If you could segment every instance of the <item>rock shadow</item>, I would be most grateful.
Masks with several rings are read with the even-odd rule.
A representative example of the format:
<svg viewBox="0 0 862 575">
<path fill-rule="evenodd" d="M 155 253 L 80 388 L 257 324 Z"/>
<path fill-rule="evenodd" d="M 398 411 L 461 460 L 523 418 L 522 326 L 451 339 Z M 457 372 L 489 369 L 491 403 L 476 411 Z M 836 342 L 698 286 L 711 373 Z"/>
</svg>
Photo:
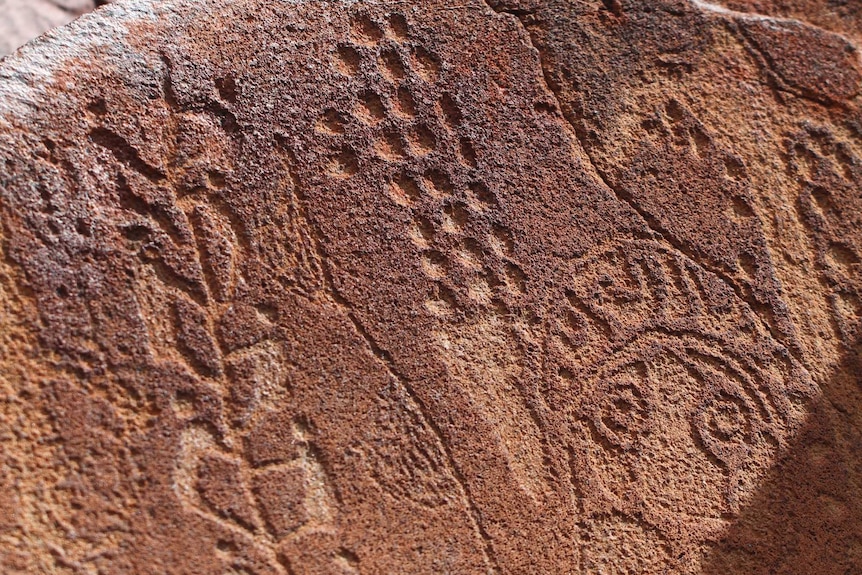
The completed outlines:
<svg viewBox="0 0 862 575">
<path fill-rule="evenodd" d="M 735 573 L 760 574 L 813 574 L 862 573 L 862 338 L 857 337 L 854 344 L 845 348 L 844 358 L 823 386 L 822 395 L 812 403 L 807 421 L 787 449 L 782 452 L 750 503 L 742 512 L 722 539 L 717 542 L 706 556 L 703 571 L 704 575 Z"/>
</svg>

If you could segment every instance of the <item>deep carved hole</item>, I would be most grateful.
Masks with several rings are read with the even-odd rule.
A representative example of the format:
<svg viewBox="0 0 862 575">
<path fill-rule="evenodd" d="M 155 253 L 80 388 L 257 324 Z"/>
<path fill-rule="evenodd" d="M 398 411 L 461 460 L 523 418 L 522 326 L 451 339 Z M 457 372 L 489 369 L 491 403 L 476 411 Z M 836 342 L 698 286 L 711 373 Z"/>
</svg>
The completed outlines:
<svg viewBox="0 0 862 575">
<path fill-rule="evenodd" d="M 405 77 L 405 69 L 398 52 L 391 48 L 383 51 L 380 56 L 382 73 L 391 81 L 399 81 Z"/>
<path fill-rule="evenodd" d="M 97 116 L 104 116 L 107 112 L 107 106 L 105 100 L 100 98 L 88 104 L 87 109 L 93 114 Z"/>
<path fill-rule="evenodd" d="M 423 156 L 432 152 L 436 146 L 436 136 L 430 129 L 421 125 L 416 127 L 411 136 L 410 142 L 412 150 L 416 155 Z"/>
<path fill-rule="evenodd" d="M 469 185 L 470 193 L 480 209 L 486 209 L 496 207 L 498 203 L 496 197 L 487 187 L 483 182 L 474 182 Z"/>
<path fill-rule="evenodd" d="M 745 199 L 738 197 L 734 197 L 732 200 L 733 211 L 736 216 L 740 218 L 750 218 L 754 216 L 754 212 L 751 207 Z"/>
<path fill-rule="evenodd" d="M 329 167 L 330 174 L 337 177 L 348 177 L 357 173 L 359 169 L 358 159 L 354 151 L 348 148 L 343 148 L 340 153 L 331 160 Z"/>
<path fill-rule="evenodd" d="M 425 80 L 429 82 L 433 82 L 439 74 L 440 70 L 440 63 L 439 58 L 421 47 L 416 47 L 413 52 L 413 59 L 417 73 Z"/>
<path fill-rule="evenodd" d="M 456 130 L 462 123 L 462 114 L 454 98 L 449 93 L 445 93 L 440 97 L 440 101 L 439 103 L 443 117 L 446 123 L 452 130 Z"/>
<path fill-rule="evenodd" d="M 412 117 L 416 115 L 416 105 L 413 97 L 409 90 L 404 87 L 399 87 L 397 94 L 398 112 L 405 116 Z"/>
<path fill-rule="evenodd" d="M 392 183 L 392 192 L 393 198 L 399 205 L 409 205 L 421 198 L 421 191 L 419 186 L 413 177 L 402 172 Z"/>
<path fill-rule="evenodd" d="M 675 122 L 679 122 L 685 117 L 685 113 L 681 105 L 675 100 L 671 100 L 666 104 L 665 109 L 668 116 Z"/>
<path fill-rule="evenodd" d="M 364 123 L 371 125 L 376 124 L 386 117 L 386 111 L 382 100 L 379 95 L 371 91 L 364 91 L 359 96 L 359 105 L 357 114 Z"/>
<path fill-rule="evenodd" d="M 389 21 L 389 27 L 393 36 L 401 40 L 406 40 L 409 35 L 409 28 L 407 20 L 403 15 L 395 13 L 390 16 Z"/>
<path fill-rule="evenodd" d="M 459 144 L 460 154 L 464 162 L 468 167 L 475 168 L 477 165 L 477 156 L 472 143 L 467 138 L 462 138 Z"/>
<path fill-rule="evenodd" d="M 358 41 L 368 44 L 374 44 L 378 42 L 382 39 L 383 33 L 379 25 L 368 16 L 363 14 L 354 18 L 352 27 L 354 36 Z"/>
<path fill-rule="evenodd" d="M 814 205 L 821 213 L 823 215 L 827 214 L 830 208 L 831 203 L 829 191 L 822 187 L 817 187 L 812 190 L 811 195 Z"/>
<path fill-rule="evenodd" d="M 327 109 L 318 121 L 317 127 L 319 131 L 326 132 L 332 134 L 343 134 L 345 130 L 344 125 L 345 124 L 344 120 L 336 110 L 332 109 Z"/>
<path fill-rule="evenodd" d="M 438 169 L 431 169 L 426 172 L 425 176 L 433 189 L 435 196 L 440 197 L 451 195 L 453 191 L 453 186 L 449 177 L 446 173 Z"/>
<path fill-rule="evenodd" d="M 222 99 L 230 103 L 235 103 L 237 99 L 237 87 L 236 82 L 233 76 L 229 75 L 223 78 L 217 78 L 215 82 L 218 92 Z"/>
<path fill-rule="evenodd" d="M 446 206 L 444 210 L 445 218 L 447 221 L 448 227 L 452 230 L 458 230 L 466 226 L 469 218 L 469 213 L 465 206 L 458 204 Z"/>
<path fill-rule="evenodd" d="M 340 45 L 337 50 L 339 71 L 346 75 L 351 76 L 355 75 L 359 70 L 361 62 L 361 57 L 358 51 L 352 47 L 347 45 Z"/>
</svg>

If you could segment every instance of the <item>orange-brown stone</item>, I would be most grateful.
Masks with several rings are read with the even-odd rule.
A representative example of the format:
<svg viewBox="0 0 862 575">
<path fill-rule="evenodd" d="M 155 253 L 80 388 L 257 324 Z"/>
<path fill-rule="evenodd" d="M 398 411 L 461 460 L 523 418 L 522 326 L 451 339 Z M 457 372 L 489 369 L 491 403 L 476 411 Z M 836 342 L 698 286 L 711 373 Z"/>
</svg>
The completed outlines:
<svg viewBox="0 0 862 575">
<path fill-rule="evenodd" d="M 377 3 L 180 0 L 128 0 L 110 5 L 26 46 L 0 64 L 0 570 L 11 573 L 807 573 L 853 573 L 862 569 L 862 405 L 859 354 L 862 349 L 862 119 L 860 115 L 859 10 L 848 3 L 824 16 L 816 0 L 708 3 L 698 0 L 482 0 Z"/>
</svg>

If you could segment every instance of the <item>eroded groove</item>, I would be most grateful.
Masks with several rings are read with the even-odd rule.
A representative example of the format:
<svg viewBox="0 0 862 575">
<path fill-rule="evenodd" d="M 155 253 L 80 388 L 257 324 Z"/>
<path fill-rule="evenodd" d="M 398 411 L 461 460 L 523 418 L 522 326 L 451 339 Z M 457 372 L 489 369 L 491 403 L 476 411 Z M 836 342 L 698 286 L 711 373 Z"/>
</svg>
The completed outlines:
<svg viewBox="0 0 862 575">
<path fill-rule="evenodd" d="M 141 158 L 138 151 L 122 136 L 111 130 L 102 127 L 93 129 L 89 133 L 91 140 L 111 153 L 117 160 L 133 169 L 154 183 L 160 183 L 166 179 L 165 174 L 160 170 L 150 165 Z"/>
<path fill-rule="evenodd" d="M 757 65 L 764 69 L 766 78 L 764 83 L 769 87 L 777 92 L 805 99 L 814 103 L 825 106 L 836 105 L 844 105 L 840 102 L 835 102 L 828 99 L 819 97 L 811 91 L 800 87 L 794 87 L 791 82 L 780 73 L 773 57 L 769 55 L 767 51 L 758 45 L 750 33 L 743 27 L 732 21 L 728 21 L 727 25 L 729 30 L 737 36 L 752 56 Z"/>
</svg>

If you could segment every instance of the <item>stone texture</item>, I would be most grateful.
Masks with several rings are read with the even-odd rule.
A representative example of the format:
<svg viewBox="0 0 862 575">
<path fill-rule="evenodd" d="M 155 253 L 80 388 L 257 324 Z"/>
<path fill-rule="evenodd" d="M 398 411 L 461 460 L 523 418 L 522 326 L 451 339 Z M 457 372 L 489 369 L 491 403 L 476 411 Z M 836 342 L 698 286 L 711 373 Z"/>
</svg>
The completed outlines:
<svg viewBox="0 0 862 575">
<path fill-rule="evenodd" d="M 827 13 L 822 2 L 587 1 L 319 2 L 128 0 L 91 14 L 19 51 L 0 64 L 0 363 L 1 465 L 0 563 L 8 573 L 845 573 L 862 569 L 860 389 L 862 119 L 859 110 L 859 10 L 849 3 Z"/>
<path fill-rule="evenodd" d="M 66 24 L 78 16 L 92 10 L 98 5 L 105 4 L 105 1 L 94 2 L 93 0 L 0 0 L 0 56 L 8 54 L 28 41 L 53 28 Z"/>
</svg>

